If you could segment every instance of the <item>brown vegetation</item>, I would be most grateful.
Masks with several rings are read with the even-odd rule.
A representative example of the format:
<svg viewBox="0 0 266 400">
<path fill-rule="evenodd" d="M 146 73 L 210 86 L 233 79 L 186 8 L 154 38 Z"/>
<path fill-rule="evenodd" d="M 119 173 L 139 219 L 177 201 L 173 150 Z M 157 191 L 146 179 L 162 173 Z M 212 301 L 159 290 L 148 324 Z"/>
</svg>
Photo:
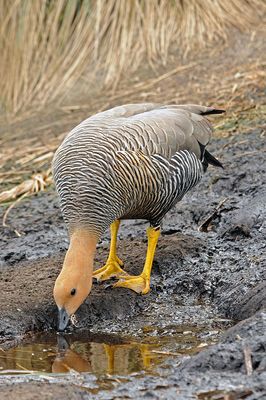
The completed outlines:
<svg viewBox="0 0 266 400">
<path fill-rule="evenodd" d="M 265 9 L 265 2 L 261 0 L 163 0 L 159 1 L 127 0 L 52 0 L 48 1 L 40 0 L 31 1 L 19 0 L 0 0 L 0 49 L 1 53 L 0 74 L 0 108 L 9 112 L 16 113 L 32 105 L 41 106 L 65 94 L 81 76 L 91 79 L 97 75 L 99 86 L 106 84 L 116 87 L 122 74 L 134 71 L 145 61 L 153 68 L 159 63 L 166 65 L 170 51 L 176 52 L 179 48 L 179 61 L 189 50 L 201 47 L 219 38 L 226 41 L 228 34 L 228 28 L 247 29 L 259 20 Z"/>
</svg>

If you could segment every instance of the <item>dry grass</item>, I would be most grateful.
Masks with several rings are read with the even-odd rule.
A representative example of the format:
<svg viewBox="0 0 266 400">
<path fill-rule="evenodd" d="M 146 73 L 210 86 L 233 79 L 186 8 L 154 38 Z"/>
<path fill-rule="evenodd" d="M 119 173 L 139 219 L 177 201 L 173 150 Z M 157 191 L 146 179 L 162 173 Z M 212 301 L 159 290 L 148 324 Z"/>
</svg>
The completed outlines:
<svg viewBox="0 0 266 400">
<path fill-rule="evenodd" d="M 0 0 L 0 50 L 1 54 L 0 73 L 0 105 L 3 110 L 16 113 L 30 106 L 43 106 L 49 102 L 66 94 L 81 76 L 91 79 L 96 77 L 99 85 L 117 85 L 121 76 L 137 69 L 144 62 L 148 62 L 154 69 L 158 63 L 166 64 L 170 50 L 175 52 L 179 50 L 180 56 L 185 55 L 189 50 L 205 46 L 212 41 L 219 39 L 226 40 L 229 26 L 241 29 L 247 29 L 258 20 L 265 10 L 265 1 L 261 0 L 153 0 L 96 0 L 92 1 L 86 0 Z"/>
<path fill-rule="evenodd" d="M 48 186 L 52 183 L 51 169 L 49 169 L 45 172 L 37 174 L 26 180 L 22 182 L 18 185 L 9 190 L 0 193 L 0 202 L 12 202 L 8 207 L 5 212 L 3 216 L 2 225 L 5 227 L 9 226 L 6 221 L 9 213 L 14 206 L 26 197 L 44 190 Z M 14 232 L 20 237 L 20 233 L 17 231 Z"/>
</svg>

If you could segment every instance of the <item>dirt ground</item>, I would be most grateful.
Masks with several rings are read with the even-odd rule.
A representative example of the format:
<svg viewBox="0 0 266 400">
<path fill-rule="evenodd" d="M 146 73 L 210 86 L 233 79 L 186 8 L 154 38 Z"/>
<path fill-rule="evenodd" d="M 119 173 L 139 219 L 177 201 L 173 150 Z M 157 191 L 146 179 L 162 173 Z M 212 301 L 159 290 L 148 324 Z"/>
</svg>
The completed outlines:
<svg viewBox="0 0 266 400">
<path fill-rule="evenodd" d="M 96 378 L 89 374 L 71 374 L 67 377 L 31 376 L 12 377 L 0 376 L 0 398 L 43 399 L 118 399 L 133 398 L 170 399 L 223 399 L 225 392 L 232 399 L 266 399 L 266 312 L 266 260 L 265 253 L 266 233 L 265 114 L 265 89 L 248 87 L 244 100 L 251 108 L 256 101 L 259 106 L 252 115 L 252 123 L 247 115 L 234 109 L 220 134 L 213 139 L 209 149 L 223 162 L 224 170 L 210 168 L 199 185 L 191 192 L 166 216 L 155 260 L 152 277 L 152 291 L 146 296 L 139 296 L 125 289 L 112 289 L 110 283 L 94 284 L 91 294 L 77 313 L 77 326 L 68 328 L 70 332 L 87 329 L 94 333 L 112 333 L 122 338 L 130 336 L 141 338 L 145 336 L 144 327 L 154 326 L 167 329 L 171 326 L 190 325 L 222 328 L 226 330 L 217 344 L 203 350 L 198 354 L 184 357 L 176 361 L 170 358 L 154 375 L 146 374 L 123 377 L 109 377 L 111 386 L 107 389 L 96 384 Z M 53 331 L 56 326 L 56 309 L 52 296 L 52 290 L 55 279 L 61 268 L 64 253 L 68 245 L 67 233 L 60 212 L 54 189 L 50 188 L 47 192 L 25 199 L 12 210 L 8 218 L 9 228 L 0 226 L 0 302 L 1 306 L 0 325 L 0 342 L 3 349 L 12 346 L 34 332 Z M 145 221 L 124 221 L 121 228 L 118 254 L 124 261 L 126 270 L 135 274 L 142 268 L 146 250 Z M 211 76 L 237 64 L 228 56 L 233 50 L 224 49 L 226 57 L 223 66 L 217 62 L 223 58 L 223 54 L 216 54 Z M 103 264 L 107 256 L 109 235 L 107 232 L 99 244 L 96 262 L 97 267 Z M 255 48 L 242 45 L 239 58 L 239 64 L 244 55 L 249 56 L 251 65 L 256 57 Z M 22 132 L 29 129 L 29 120 L 20 122 Z M 197 82 L 190 82 L 191 88 L 197 91 Z M 184 100 L 189 101 L 193 96 L 184 95 Z M 204 72 L 208 65 L 208 60 L 204 60 Z M 206 231 L 198 230 L 202 223 Z M 230 135 L 224 135 L 227 127 Z M 240 39 L 234 44 L 239 46 Z"/>
</svg>

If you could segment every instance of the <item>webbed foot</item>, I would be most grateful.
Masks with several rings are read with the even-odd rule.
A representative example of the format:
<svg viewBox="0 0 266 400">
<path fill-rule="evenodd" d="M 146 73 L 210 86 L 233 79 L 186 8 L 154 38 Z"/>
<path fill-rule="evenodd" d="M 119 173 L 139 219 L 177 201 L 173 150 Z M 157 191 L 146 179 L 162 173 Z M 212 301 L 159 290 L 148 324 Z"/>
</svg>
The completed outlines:
<svg viewBox="0 0 266 400">
<path fill-rule="evenodd" d="M 93 272 L 93 278 L 97 279 L 97 281 L 104 281 L 114 277 L 117 278 L 128 276 L 127 272 L 122 269 L 123 263 L 116 255 L 115 258 L 108 259 L 105 265 L 102 267 Z"/>
<path fill-rule="evenodd" d="M 133 276 L 127 275 L 129 276 L 120 277 L 119 281 L 114 284 L 113 286 L 114 288 L 118 287 L 122 287 L 130 289 L 140 294 L 147 294 L 150 290 L 150 279 L 149 279 L 143 274 L 141 274 L 137 276 Z"/>
</svg>

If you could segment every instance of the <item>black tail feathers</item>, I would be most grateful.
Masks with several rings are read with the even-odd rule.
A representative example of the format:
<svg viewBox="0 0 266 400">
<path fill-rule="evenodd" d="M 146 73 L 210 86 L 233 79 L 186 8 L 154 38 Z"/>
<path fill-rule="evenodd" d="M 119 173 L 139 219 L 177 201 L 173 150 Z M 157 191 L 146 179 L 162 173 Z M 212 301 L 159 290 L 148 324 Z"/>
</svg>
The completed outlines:
<svg viewBox="0 0 266 400">
<path fill-rule="evenodd" d="M 207 168 L 209 164 L 210 164 L 216 167 L 220 167 L 220 168 L 224 169 L 224 168 L 220 161 L 218 160 L 211 154 L 205 149 L 204 154 L 203 162 L 202 163 L 204 167 L 204 171 L 206 171 Z"/>
<path fill-rule="evenodd" d="M 205 146 L 198 142 L 200 146 L 201 152 L 202 162 L 204 169 L 204 171 L 206 171 L 209 164 L 210 164 L 216 167 L 224 168 L 220 161 L 218 160 L 211 154 L 206 150 Z M 202 112 L 201 115 L 221 114 L 225 112 L 225 110 L 209 107 L 207 110 L 207 111 Z"/>
<path fill-rule="evenodd" d="M 202 112 L 201 116 L 202 115 L 206 115 L 217 114 L 221 114 L 225 112 L 225 110 L 220 109 L 210 108 L 208 111 Z"/>
<path fill-rule="evenodd" d="M 201 159 L 204 169 L 204 173 L 207 169 L 209 164 L 210 164 L 216 167 L 220 167 L 220 168 L 224 169 L 223 165 L 221 164 L 219 160 L 218 160 L 211 154 L 206 150 L 206 146 L 202 145 L 198 140 L 199 147 L 200 145 L 201 155 Z"/>
</svg>

